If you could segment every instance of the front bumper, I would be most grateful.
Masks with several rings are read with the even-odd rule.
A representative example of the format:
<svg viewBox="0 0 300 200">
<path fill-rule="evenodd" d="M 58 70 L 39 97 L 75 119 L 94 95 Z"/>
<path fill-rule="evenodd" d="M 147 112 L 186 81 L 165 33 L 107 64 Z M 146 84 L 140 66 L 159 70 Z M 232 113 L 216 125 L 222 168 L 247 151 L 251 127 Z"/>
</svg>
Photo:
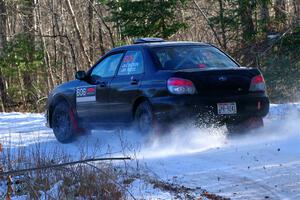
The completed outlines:
<svg viewBox="0 0 300 200">
<path fill-rule="evenodd" d="M 264 94 L 257 94 L 252 94 L 236 96 L 226 97 L 213 97 L 189 96 L 178 96 L 158 97 L 150 99 L 153 106 L 154 115 L 156 116 L 158 120 L 179 120 L 184 119 L 188 117 L 193 117 L 197 116 L 201 118 L 205 118 L 209 117 L 221 121 L 233 119 L 234 120 L 245 119 L 251 117 L 263 117 L 267 115 L 269 111 L 269 98 Z M 228 102 L 235 102 L 237 107 L 237 113 L 229 115 L 219 115 L 217 111 L 217 103 L 226 103 Z"/>
</svg>

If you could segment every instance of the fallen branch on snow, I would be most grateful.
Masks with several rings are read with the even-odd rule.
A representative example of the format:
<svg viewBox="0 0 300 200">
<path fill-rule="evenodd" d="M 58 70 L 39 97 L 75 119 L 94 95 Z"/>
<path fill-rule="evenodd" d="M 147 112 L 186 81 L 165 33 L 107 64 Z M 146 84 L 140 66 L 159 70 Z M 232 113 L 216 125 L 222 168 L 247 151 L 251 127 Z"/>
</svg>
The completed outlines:
<svg viewBox="0 0 300 200">
<path fill-rule="evenodd" d="M 129 157 L 113 157 L 109 158 L 93 158 L 82 160 L 69 162 L 57 164 L 50 165 L 38 167 L 32 168 L 23 169 L 17 170 L 13 170 L 0 173 L 0 177 L 3 176 L 14 175 L 18 175 L 23 173 L 32 171 L 49 169 L 58 168 L 71 165 L 79 164 L 83 164 L 91 162 L 100 161 L 108 161 L 125 160 L 131 160 L 131 158 Z"/>
</svg>

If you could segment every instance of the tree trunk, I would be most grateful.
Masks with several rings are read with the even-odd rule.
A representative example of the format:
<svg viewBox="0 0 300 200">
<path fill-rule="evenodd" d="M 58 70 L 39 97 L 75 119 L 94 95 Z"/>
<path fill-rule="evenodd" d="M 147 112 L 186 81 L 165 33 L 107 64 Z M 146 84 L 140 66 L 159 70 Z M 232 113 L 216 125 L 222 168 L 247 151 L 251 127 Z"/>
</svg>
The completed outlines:
<svg viewBox="0 0 300 200">
<path fill-rule="evenodd" d="M 53 11 L 51 17 L 51 30 L 53 35 L 56 35 L 56 25 L 57 23 L 55 22 L 56 18 L 56 14 L 55 10 L 56 6 L 56 1 L 52 0 L 52 6 L 51 4 L 52 8 L 51 10 Z M 57 60 L 57 46 L 56 37 L 53 37 L 52 40 L 53 48 L 53 52 L 52 50 L 53 54 L 52 65 L 53 65 L 55 69 L 56 68 L 58 67 L 57 64 L 58 63 Z"/>
<path fill-rule="evenodd" d="M 93 3 L 94 5 L 94 0 L 89 0 L 88 9 L 88 22 L 89 38 L 89 48 L 90 60 L 93 61 L 94 57 L 94 28 L 93 24 L 94 14 Z"/>
<path fill-rule="evenodd" d="M 226 33 L 225 26 L 224 17 L 224 13 L 223 0 L 219 0 L 219 11 L 220 15 L 219 13 L 220 18 L 221 28 L 222 41 L 224 50 L 227 50 L 227 44 Z"/>
<path fill-rule="evenodd" d="M 30 63 L 34 60 L 34 53 L 35 49 L 34 45 L 35 39 L 34 33 L 35 35 L 34 28 L 34 7 L 35 5 L 34 0 L 23 0 L 23 8 L 22 8 L 24 15 L 23 29 L 25 37 L 28 43 L 28 48 L 26 53 L 27 58 L 27 62 Z M 26 66 L 26 68 L 23 77 L 25 93 L 26 98 L 24 103 L 27 108 L 27 103 L 32 104 L 36 102 L 36 100 L 33 95 L 34 93 L 33 89 L 34 89 L 32 84 L 34 81 L 34 76 L 32 76 L 32 71 L 31 66 Z"/>
<path fill-rule="evenodd" d="M 250 1 L 246 0 L 239 0 L 239 13 L 241 22 L 242 30 L 242 34 L 243 42 L 250 43 L 252 42 L 255 37 L 255 31 L 252 16 L 252 10 L 253 8 Z"/>
<path fill-rule="evenodd" d="M 91 66 L 91 60 L 90 60 L 88 55 L 85 49 L 83 41 L 82 35 L 80 31 L 76 16 L 75 15 L 74 11 L 71 4 L 70 0 L 66 0 L 67 6 L 69 13 L 71 16 L 75 29 L 75 31 L 77 35 L 79 42 L 81 50 L 83 53 L 84 57 L 87 62 L 88 66 Z"/>
<path fill-rule="evenodd" d="M 278 28 L 284 28 L 286 25 L 287 23 L 286 19 L 287 21 L 286 10 L 286 5 L 285 0 L 276 0 L 275 3 L 275 8 L 274 6 L 275 14 L 275 20 L 281 24 L 282 26 Z"/>
<path fill-rule="evenodd" d="M 1 110 L 0 110 L 1 112 L 5 112 L 6 110 L 6 105 L 7 101 L 6 92 L 4 81 L 4 77 L 3 77 L 1 69 L 0 70 L 0 106 Z"/>
<path fill-rule="evenodd" d="M 94 11 L 97 16 L 98 17 L 99 17 L 101 21 L 99 23 L 100 27 L 102 27 L 101 22 L 104 26 L 107 30 L 108 31 L 112 46 L 113 47 L 117 46 L 115 44 L 115 43 L 113 35 L 113 31 L 112 30 L 108 25 L 105 20 L 101 11 L 101 7 L 97 10 L 93 4 L 93 7 Z"/>
<path fill-rule="evenodd" d="M 269 31 L 270 16 L 269 12 L 268 3 L 267 1 L 262 1 L 261 5 L 260 14 L 260 19 L 262 27 L 262 31 L 267 34 L 268 34 L 270 30 Z"/>
<path fill-rule="evenodd" d="M 102 57 L 105 53 L 105 50 L 103 40 L 102 26 L 100 26 L 99 29 L 99 42 L 101 54 Z"/>
<path fill-rule="evenodd" d="M 67 34 L 64 27 L 63 23 L 59 23 L 59 18 L 63 16 L 64 16 L 64 9 L 63 4 L 60 4 L 60 16 L 59 14 L 55 14 L 53 15 L 55 20 L 53 22 L 53 26 L 56 27 L 56 32 L 58 33 L 59 37 L 59 51 L 64 52 L 65 52 L 65 45 L 66 37 L 61 37 L 64 36 Z M 61 73 L 60 82 L 64 82 L 66 80 L 64 79 L 69 80 L 69 77 L 68 68 L 66 68 L 66 54 L 64 53 L 60 53 L 59 56 L 59 60 L 61 64 Z M 76 68 L 76 61 L 74 61 L 74 65 Z M 58 66 L 57 67 L 58 69 Z"/>
<path fill-rule="evenodd" d="M 37 2 L 38 5 L 37 10 L 37 21 L 39 34 L 41 35 L 42 46 L 44 54 L 44 61 L 46 65 L 44 69 L 44 72 L 47 77 L 48 92 L 54 88 L 55 84 L 54 77 L 52 72 L 51 63 L 50 55 L 47 49 L 45 38 L 42 35 L 44 31 L 43 32 L 43 27 L 41 21 L 41 12 L 39 3 Z"/>
<path fill-rule="evenodd" d="M 0 0 L 0 57 L 3 53 L 6 42 L 6 9 L 5 0 Z"/>
<path fill-rule="evenodd" d="M 293 2 L 294 10 L 295 22 L 293 22 L 297 25 L 295 26 L 300 26 L 300 0 L 294 0 Z"/>
<path fill-rule="evenodd" d="M 217 40 L 220 46 L 222 46 L 221 40 L 219 38 L 217 33 L 214 28 L 212 23 L 211 23 L 209 19 L 203 11 L 195 0 L 193 0 L 193 2 L 197 9 L 205 19 L 208 25 L 212 31 L 216 40 Z"/>
<path fill-rule="evenodd" d="M 4 50 L 6 43 L 6 7 L 5 2 L 4 0 L 0 0 L 0 60 L 4 52 Z M 4 81 L 5 81 L 2 72 L 1 68 L 0 71 L 0 107 L 2 112 L 6 112 L 5 111 L 7 100 L 7 96 Z"/>
</svg>

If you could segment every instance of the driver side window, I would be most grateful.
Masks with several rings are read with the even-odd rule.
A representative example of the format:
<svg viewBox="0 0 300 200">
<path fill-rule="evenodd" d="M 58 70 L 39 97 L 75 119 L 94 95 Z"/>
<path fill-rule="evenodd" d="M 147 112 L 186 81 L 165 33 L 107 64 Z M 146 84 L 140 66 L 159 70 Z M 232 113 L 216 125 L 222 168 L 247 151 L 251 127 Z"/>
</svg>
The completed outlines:
<svg viewBox="0 0 300 200">
<path fill-rule="evenodd" d="M 96 65 L 91 74 L 92 77 L 94 75 L 105 78 L 106 77 L 110 77 L 114 76 L 117 68 L 123 56 L 123 53 L 117 53 L 119 54 L 114 54 L 107 57 L 99 63 Z"/>
</svg>

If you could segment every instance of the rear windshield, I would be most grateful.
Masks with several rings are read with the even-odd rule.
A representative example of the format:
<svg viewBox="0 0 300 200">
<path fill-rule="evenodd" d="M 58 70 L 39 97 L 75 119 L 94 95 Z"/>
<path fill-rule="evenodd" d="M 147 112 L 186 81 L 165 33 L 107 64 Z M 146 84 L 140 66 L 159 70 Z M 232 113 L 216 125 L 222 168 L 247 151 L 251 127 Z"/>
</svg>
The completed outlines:
<svg viewBox="0 0 300 200">
<path fill-rule="evenodd" d="M 171 46 L 169 47 L 156 47 L 152 48 L 152 52 L 156 58 L 157 61 L 160 68 L 166 70 L 188 69 L 195 68 L 205 69 L 210 68 L 234 68 L 239 66 L 232 60 L 222 52 L 216 48 L 211 46 Z"/>
</svg>

